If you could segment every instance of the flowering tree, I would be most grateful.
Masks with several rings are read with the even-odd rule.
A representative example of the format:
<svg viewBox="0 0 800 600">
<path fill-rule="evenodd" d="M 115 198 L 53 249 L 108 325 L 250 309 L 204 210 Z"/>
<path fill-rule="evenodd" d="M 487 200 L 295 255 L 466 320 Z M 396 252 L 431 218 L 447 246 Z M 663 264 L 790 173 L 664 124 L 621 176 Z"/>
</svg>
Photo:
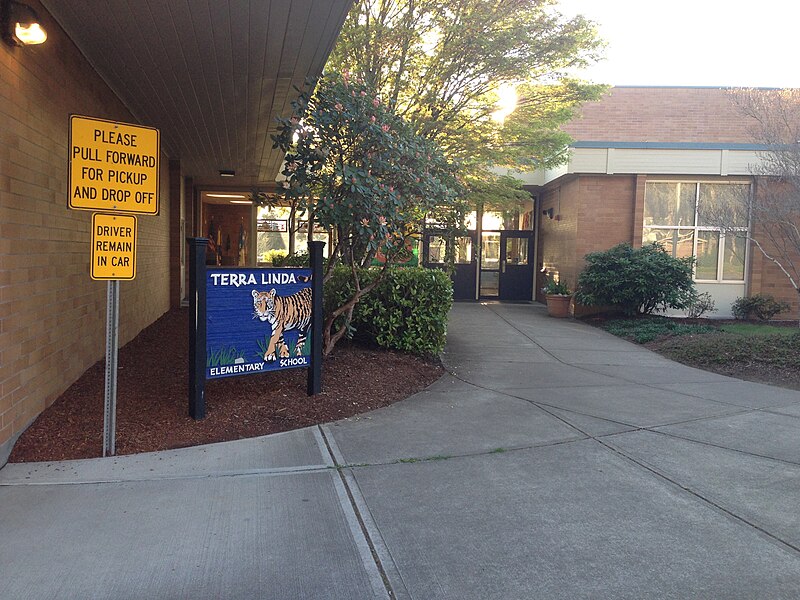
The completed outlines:
<svg viewBox="0 0 800 600">
<path fill-rule="evenodd" d="M 273 136 L 274 146 L 286 152 L 282 192 L 287 199 L 309 213 L 309 220 L 335 232 L 335 240 L 325 277 L 329 279 L 336 264 L 344 264 L 350 269 L 354 294 L 325 317 L 323 348 L 326 355 L 348 330 L 354 308 L 360 299 L 381 281 L 381 275 L 362 287 L 358 268 L 369 266 L 379 249 L 387 258 L 382 268 L 386 271 L 396 254 L 405 250 L 407 233 L 420 227 L 425 217 L 434 213 L 441 219 L 457 213 L 459 185 L 453 169 L 435 143 L 418 135 L 365 84 L 351 80 L 346 74 L 327 76 L 318 81 L 313 91 L 304 91 L 292 105 L 293 115 L 279 119 L 278 134 Z"/>
</svg>

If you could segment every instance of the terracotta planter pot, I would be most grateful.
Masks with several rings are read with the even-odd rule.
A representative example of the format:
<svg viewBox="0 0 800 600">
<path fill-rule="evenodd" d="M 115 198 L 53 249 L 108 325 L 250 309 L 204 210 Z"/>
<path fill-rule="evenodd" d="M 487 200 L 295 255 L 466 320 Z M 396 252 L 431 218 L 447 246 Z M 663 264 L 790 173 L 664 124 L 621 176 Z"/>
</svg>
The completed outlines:
<svg viewBox="0 0 800 600">
<path fill-rule="evenodd" d="M 569 310 L 572 296 L 570 295 L 564 295 L 548 294 L 545 296 L 549 315 L 558 318 L 565 318 L 570 316 Z"/>
</svg>

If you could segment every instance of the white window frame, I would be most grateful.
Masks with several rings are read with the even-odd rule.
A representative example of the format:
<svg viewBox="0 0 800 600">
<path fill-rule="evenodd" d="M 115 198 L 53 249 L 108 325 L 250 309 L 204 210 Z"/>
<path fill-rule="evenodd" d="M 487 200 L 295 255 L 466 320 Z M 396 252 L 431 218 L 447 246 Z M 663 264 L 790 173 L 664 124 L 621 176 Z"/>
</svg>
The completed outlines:
<svg viewBox="0 0 800 600">
<path fill-rule="evenodd" d="M 642 224 L 643 231 L 654 229 L 665 230 L 693 230 L 693 243 L 692 254 L 695 259 L 695 265 L 693 269 L 693 280 L 698 283 L 707 283 L 733 285 L 739 285 L 746 284 L 751 252 L 749 241 L 749 233 L 751 225 L 750 215 L 748 215 L 748 226 L 731 229 L 737 232 L 743 232 L 747 242 L 745 248 L 745 256 L 742 279 L 722 279 L 724 264 L 726 233 L 720 228 L 709 226 L 698 226 L 700 190 L 701 185 L 747 185 L 749 194 L 753 193 L 752 181 L 746 180 L 720 181 L 716 180 L 666 179 L 648 179 L 645 183 L 645 203 L 647 185 L 653 183 L 687 184 L 695 185 L 695 210 L 693 226 L 676 226 L 650 225 Z M 699 231 L 709 231 L 719 233 L 719 240 L 717 262 L 717 279 L 697 279 L 696 274 L 696 268 L 698 235 Z"/>
</svg>

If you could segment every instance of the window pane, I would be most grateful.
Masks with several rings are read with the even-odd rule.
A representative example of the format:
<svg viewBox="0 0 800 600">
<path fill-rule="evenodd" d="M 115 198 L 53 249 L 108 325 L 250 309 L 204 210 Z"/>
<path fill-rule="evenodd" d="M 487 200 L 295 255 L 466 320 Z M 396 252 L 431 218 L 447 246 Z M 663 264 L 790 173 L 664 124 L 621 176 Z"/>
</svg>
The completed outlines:
<svg viewBox="0 0 800 600">
<path fill-rule="evenodd" d="M 693 254 L 693 243 L 694 241 L 693 230 L 680 229 L 645 229 L 643 233 L 643 243 L 659 242 L 667 252 L 674 257 L 691 257 Z"/>
<path fill-rule="evenodd" d="M 455 264 L 468 264 L 472 262 L 472 239 L 469 237 L 458 237 L 455 241 Z"/>
<path fill-rule="evenodd" d="M 445 254 L 446 242 L 444 237 L 438 236 L 432 236 L 429 238 L 428 257 L 428 262 L 435 264 L 443 264 L 445 261 Z"/>
<path fill-rule="evenodd" d="M 510 265 L 528 265 L 528 238 L 520 238 L 510 237 L 506 239 L 506 263 Z"/>
<path fill-rule="evenodd" d="M 664 182 L 660 183 L 647 183 L 645 190 L 644 225 L 677 226 L 693 226 L 695 217 L 696 184 L 690 183 L 671 183 Z"/>
<path fill-rule="evenodd" d="M 730 281 L 740 281 L 744 280 L 744 270 L 747 241 L 746 237 L 741 235 L 729 235 L 724 238 L 723 265 L 723 280 Z"/>
<path fill-rule="evenodd" d="M 698 226 L 718 226 L 747 227 L 747 207 L 749 195 L 749 184 L 700 184 L 698 215 Z"/>
<path fill-rule="evenodd" d="M 482 237 L 481 268 L 486 269 L 499 269 L 500 240 L 500 234 L 483 232 Z"/>
<path fill-rule="evenodd" d="M 719 241 L 720 236 L 719 232 L 713 231 L 699 231 L 697 241 L 697 255 L 695 279 L 700 280 L 717 280 L 718 269 Z"/>
</svg>

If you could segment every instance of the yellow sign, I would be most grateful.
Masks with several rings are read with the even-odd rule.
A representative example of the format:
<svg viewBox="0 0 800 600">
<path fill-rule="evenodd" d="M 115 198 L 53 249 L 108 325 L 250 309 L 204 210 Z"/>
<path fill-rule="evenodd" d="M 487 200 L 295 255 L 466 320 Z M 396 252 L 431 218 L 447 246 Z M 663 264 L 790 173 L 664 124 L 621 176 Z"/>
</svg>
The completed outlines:
<svg viewBox="0 0 800 600">
<path fill-rule="evenodd" d="M 75 115 L 70 116 L 70 128 L 68 194 L 70 208 L 84 210 L 133 213 L 155 215 L 159 213 L 159 183 L 160 131 L 153 128 Z"/>
<path fill-rule="evenodd" d="M 93 213 L 92 218 L 91 267 L 91 278 L 95 280 L 134 280 L 136 273 L 136 243 L 137 221 L 135 216 Z"/>
</svg>

